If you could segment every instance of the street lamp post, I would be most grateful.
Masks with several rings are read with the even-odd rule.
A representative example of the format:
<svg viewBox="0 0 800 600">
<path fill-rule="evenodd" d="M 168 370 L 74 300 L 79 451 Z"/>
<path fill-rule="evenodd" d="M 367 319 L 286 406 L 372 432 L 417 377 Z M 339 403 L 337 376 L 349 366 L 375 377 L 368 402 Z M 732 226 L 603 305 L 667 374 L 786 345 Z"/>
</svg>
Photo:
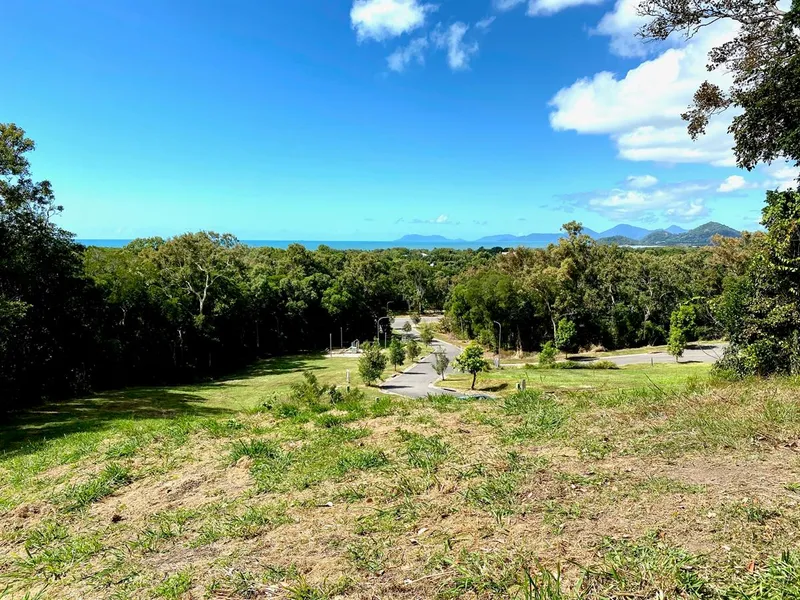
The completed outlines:
<svg viewBox="0 0 800 600">
<path fill-rule="evenodd" d="M 391 321 L 389 316 L 384 316 L 386 317 L 382 317 L 377 320 L 377 339 L 379 344 L 380 342 L 380 333 L 381 329 L 380 324 L 384 319 Z M 389 336 L 385 336 L 386 339 Z"/>
<path fill-rule="evenodd" d="M 494 320 L 494 324 L 498 325 L 499 329 L 499 334 L 498 338 L 497 351 L 498 357 L 500 354 L 500 350 L 502 339 L 502 326 L 500 322 Z"/>
</svg>

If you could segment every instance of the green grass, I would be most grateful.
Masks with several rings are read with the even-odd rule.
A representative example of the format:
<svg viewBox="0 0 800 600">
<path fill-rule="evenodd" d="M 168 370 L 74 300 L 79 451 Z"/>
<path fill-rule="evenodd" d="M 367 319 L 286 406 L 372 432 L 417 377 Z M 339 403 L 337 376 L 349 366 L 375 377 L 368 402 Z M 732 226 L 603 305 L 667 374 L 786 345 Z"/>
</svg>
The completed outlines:
<svg viewBox="0 0 800 600">
<path fill-rule="evenodd" d="M 800 379 L 732 383 L 709 380 L 707 365 L 634 366 L 613 370 L 539 369 L 501 370 L 482 375 L 480 386 L 500 392 L 495 399 L 440 396 L 408 401 L 357 386 L 351 394 L 317 393 L 303 373 L 313 371 L 319 385 L 343 384 L 346 368 L 356 373 L 355 360 L 308 356 L 265 361 L 239 376 L 197 386 L 127 390 L 38 409 L 0 427 L 0 597 L 151 598 L 216 597 L 234 598 L 491 597 L 543 599 L 636 598 L 778 599 L 799 597 L 796 541 L 800 536 L 797 467 L 786 450 L 800 437 Z M 513 393 L 516 381 L 527 375 L 527 392 Z M 445 385 L 468 380 L 459 374 Z"/>
<path fill-rule="evenodd" d="M 509 394 L 514 391 L 516 383 L 525 380 L 528 389 L 563 392 L 568 391 L 590 391 L 596 393 L 613 392 L 619 390 L 645 388 L 668 388 L 685 384 L 688 377 L 706 377 L 711 367 L 706 364 L 683 364 L 630 365 L 611 370 L 575 369 L 506 369 L 494 370 L 479 375 L 476 389 L 481 390 Z M 436 383 L 441 386 L 467 390 L 471 383 L 471 376 L 457 373 L 447 377 L 447 381 Z"/>
</svg>

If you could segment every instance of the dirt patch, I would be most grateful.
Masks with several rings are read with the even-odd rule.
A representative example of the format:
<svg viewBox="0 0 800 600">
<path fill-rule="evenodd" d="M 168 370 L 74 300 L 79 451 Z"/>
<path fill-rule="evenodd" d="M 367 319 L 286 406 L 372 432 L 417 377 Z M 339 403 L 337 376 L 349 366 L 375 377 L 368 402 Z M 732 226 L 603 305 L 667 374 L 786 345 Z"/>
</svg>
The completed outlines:
<svg viewBox="0 0 800 600">
<path fill-rule="evenodd" d="M 219 449 L 205 448 L 198 448 L 197 455 L 215 457 L 186 463 L 168 473 L 163 481 L 154 481 L 154 477 L 145 477 L 136 481 L 113 495 L 93 505 L 90 510 L 91 516 L 103 521 L 110 521 L 115 515 L 131 521 L 142 520 L 158 512 L 180 508 L 185 509 L 197 508 L 213 500 L 234 500 L 253 487 L 253 483 L 247 459 L 230 466 L 221 465 L 217 458 Z"/>
</svg>

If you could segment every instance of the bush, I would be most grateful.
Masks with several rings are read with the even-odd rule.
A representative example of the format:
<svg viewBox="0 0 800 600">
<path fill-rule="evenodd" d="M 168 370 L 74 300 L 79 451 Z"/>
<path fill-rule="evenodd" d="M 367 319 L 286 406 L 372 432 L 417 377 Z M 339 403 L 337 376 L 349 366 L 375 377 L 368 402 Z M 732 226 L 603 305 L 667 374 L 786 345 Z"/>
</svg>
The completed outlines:
<svg viewBox="0 0 800 600">
<path fill-rule="evenodd" d="M 551 365 L 555 362 L 558 350 L 552 341 L 547 341 L 544 345 L 541 350 L 538 359 L 540 365 Z"/>
<path fill-rule="evenodd" d="M 533 369 L 550 369 L 573 370 L 614 370 L 619 369 L 619 366 L 612 362 L 608 361 L 577 362 L 573 361 L 564 361 L 562 362 L 556 362 L 548 364 L 540 364 L 538 365 L 526 364 L 526 368 Z"/>
<path fill-rule="evenodd" d="M 381 351 L 380 347 L 374 344 L 366 343 L 362 347 L 363 353 L 359 360 L 358 367 L 359 373 L 363 381 L 369 386 L 381 379 L 384 370 L 387 364 L 387 358 Z"/>
</svg>

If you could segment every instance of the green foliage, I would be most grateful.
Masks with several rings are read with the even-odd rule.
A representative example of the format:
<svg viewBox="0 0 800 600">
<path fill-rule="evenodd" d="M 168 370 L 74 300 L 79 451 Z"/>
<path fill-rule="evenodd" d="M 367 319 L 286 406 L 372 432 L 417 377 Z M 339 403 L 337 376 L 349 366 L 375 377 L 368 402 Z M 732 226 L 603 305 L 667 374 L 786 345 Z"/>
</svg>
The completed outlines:
<svg viewBox="0 0 800 600">
<path fill-rule="evenodd" d="M 555 363 L 558 350 L 552 341 L 547 341 L 542 348 L 538 356 L 539 364 L 544 366 L 551 365 Z"/>
<path fill-rule="evenodd" d="M 763 212 L 763 223 L 768 231 L 757 246 L 744 276 L 728 279 L 722 296 L 713 306 L 726 329 L 731 344 L 717 366 L 718 370 L 738 377 L 755 375 L 786 374 L 800 374 L 800 253 L 800 193 L 795 191 L 771 192 L 767 192 L 767 204 Z"/>
<path fill-rule="evenodd" d="M 555 362 L 549 364 L 527 365 L 528 368 L 565 370 L 612 370 L 619 369 L 618 365 L 610 361 L 602 360 L 596 360 L 585 362 L 579 362 L 568 360 L 567 361 Z"/>
<path fill-rule="evenodd" d="M 412 321 L 406 321 L 403 325 L 402 330 L 406 333 L 411 333 L 411 332 L 413 328 L 411 322 Z"/>
<path fill-rule="evenodd" d="M 557 348 L 567 354 L 567 353 L 576 349 L 577 335 L 577 328 L 574 322 L 563 317 L 558 323 L 556 331 L 554 343 Z"/>
<path fill-rule="evenodd" d="M 392 341 L 389 347 L 389 360 L 396 370 L 399 365 L 403 364 L 405 357 L 405 349 L 403 345 L 399 340 L 395 338 Z"/>
<path fill-rule="evenodd" d="M 411 339 L 406 345 L 405 351 L 407 356 L 410 361 L 414 362 L 419 357 L 421 353 L 421 349 L 419 345 L 416 340 Z"/>
<path fill-rule="evenodd" d="M 478 373 L 489 370 L 490 364 L 483 357 L 483 349 L 479 344 L 472 343 L 464 349 L 460 355 L 455 360 L 455 367 L 462 372 L 471 374 L 473 376 L 471 389 L 474 389 Z"/>
<path fill-rule="evenodd" d="M 421 323 L 418 328 L 419 332 L 420 340 L 425 346 L 429 345 L 433 342 L 434 336 L 433 326 L 429 323 Z"/>
<path fill-rule="evenodd" d="M 667 348 L 668 353 L 675 357 L 677 362 L 681 356 L 682 357 L 688 341 L 693 335 L 695 327 L 695 321 L 696 317 L 694 308 L 690 305 L 682 305 L 672 313 L 670 321 L 670 330 Z"/>
<path fill-rule="evenodd" d="M 446 372 L 450 364 L 450 360 L 447 355 L 443 352 L 435 352 L 434 355 L 433 369 L 444 381 Z"/>
<path fill-rule="evenodd" d="M 371 385 L 380 380 L 387 364 L 387 358 L 381 351 L 378 345 L 369 343 L 365 343 L 362 347 L 362 354 L 359 360 L 358 367 L 359 373 L 362 379 L 367 385 Z"/>
</svg>

